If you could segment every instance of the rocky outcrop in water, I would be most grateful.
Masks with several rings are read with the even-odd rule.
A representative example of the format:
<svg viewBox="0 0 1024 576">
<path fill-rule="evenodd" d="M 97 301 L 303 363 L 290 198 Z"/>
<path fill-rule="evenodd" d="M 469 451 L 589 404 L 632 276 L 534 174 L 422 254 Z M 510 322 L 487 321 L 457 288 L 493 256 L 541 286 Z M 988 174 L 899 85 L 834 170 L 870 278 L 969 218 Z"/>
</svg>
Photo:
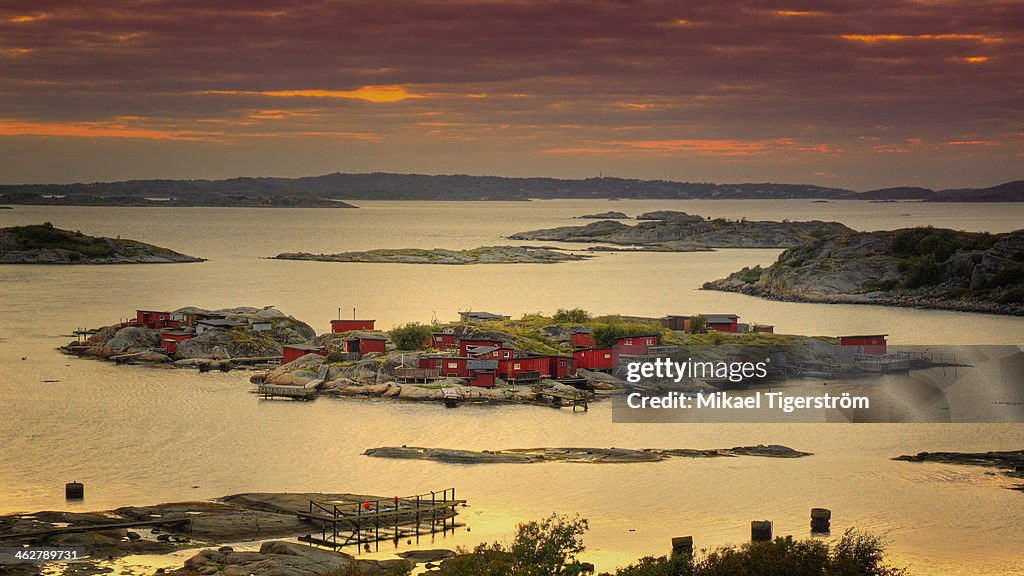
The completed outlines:
<svg viewBox="0 0 1024 576">
<path fill-rule="evenodd" d="M 737 292 L 773 299 L 814 302 L 874 304 L 1018 315 L 1024 314 L 1024 230 L 998 235 L 925 228 L 892 231 L 864 232 L 812 240 L 782 253 L 776 262 L 766 269 L 747 268 L 722 279 L 706 283 L 704 289 Z"/>
<path fill-rule="evenodd" d="M 647 217 L 661 216 L 665 218 L 642 222 L 634 226 L 608 220 L 596 222 L 583 226 L 571 226 L 514 233 L 510 238 L 520 240 L 600 243 L 654 247 L 665 250 L 682 251 L 712 248 L 787 248 L 796 246 L 808 240 L 853 232 L 850 228 L 836 222 L 809 221 L 805 222 L 783 222 L 711 219 L 684 213 L 648 213 Z"/>
<path fill-rule="evenodd" d="M 385 249 L 331 254 L 285 253 L 273 257 L 273 259 L 338 262 L 462 265 L 479 264 L 553 263 L 583 260 L 591 256 L 574 254 L 551 248 L 520 246 L 491 246 L 467 250 L 425 249 Z"/>
<path fill-rule="evenodd" d="M 777 445 L 760 445 L 756 446 L 704 450 L 696 449 L 639 449 L 617 448 L 542 448 L 475 451 L 439 448 L 410 447 L 409 446 L 372 448 L 362 453 L 367 456 L 397 459 L 420 459 L 452 464 L 536 463 L 545 462 L 614 463 L 656 462 L 675 457 L 701 458 L 749 456 L 784 458 L 797 458 L 812 455 L 785 446 Z"/>
<path fill-rule="evenodd" d="M 46 223 L 41 225 L 23 226 L 0 229 L 0 264 L 144 264 L 201 262 L 204 260 L 160 247 L 132 240 L 88 236 L 81 233 L 58 229 Z"/>
<path fill-rule="evenodd" d="M 898 456 L 893 460 L 911 462 L 933 462 L 951 464 L 991 467 L 1003 470 L 1006 476 L 1019 479 L 1024 479 L 1024 450 L 1017 450 L 1013 451 L 993 451 L 981 453 L 943 452 L 923 452 L 913 455 L 904 455 Z M 1015 490 L 1024 491 L 1024 483 L 1010 487 Z"/>
<path fill-rule="evenodd" d="M 576 218 L 583 219 L 595 219 L 604 220 L 627 219 L 630 217 L 623 212 L 613 211 L 607 211 L 605 212 L 582 215 Z"/>
</svg>

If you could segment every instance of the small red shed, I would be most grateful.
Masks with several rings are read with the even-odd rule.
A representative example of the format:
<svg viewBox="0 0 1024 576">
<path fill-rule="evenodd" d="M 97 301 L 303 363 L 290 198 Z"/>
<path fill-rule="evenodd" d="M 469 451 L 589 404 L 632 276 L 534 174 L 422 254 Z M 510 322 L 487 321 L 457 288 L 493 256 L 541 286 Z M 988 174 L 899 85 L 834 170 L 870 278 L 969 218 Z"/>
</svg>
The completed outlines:
<svg viewBox="0 0 1024 576">
<path fill-rule="evenodd" d="M 881 334 L 879 335 L 862 335 L 840 336 L 839 341 L 841 346 L 857 347 L 859 352 L 866 355 L 883 355 L 887 354 L 887 334 Z"/>
<path fill-rule="evenodd" d="M 739 316 L 734 314 L 710 314 L 704 315 L 706 320 L 705 329 L 721 332 L 737 333 L 739 328 L 738 323 Z"/>
<path fill-rule="evenodd" d="M 489 388 L 496 386 L 495 370 L 473 370 L 470 375 L 469 384 L 473 386 Z"/>
<path fill-rule="evenodd" d="M 285 364 L 289 363 L 308 354 L 318 354 L 322 356 L 327 356 L 327 351 L 325 347 L 302 344 L 288 344 L 283 347 L 283 354 L 282 363 Z"/>
<path fill-rule="evenodd" d="M 167 354 L 174 354 L 180 342 L 194 337 L 194 333 L 189 330 L 171 329 L 173 330 L 162 330 L 160 334 L 162 346 L 166 350 Z"/>
<path fill-rule="evenodd" d="M 343 339 L 343 351 L 347 353 L 355 353 L 364 354 L 376 352 L 385 353 L 387 340 L 384 336 L 364 335 L 359 335 Z"/>
<path fill-rule="evenodd" d="M 167 329 L 175 329 L 180 327 L 181 322 L 171 319 L 171 313 L 166 311 L 137 310 L 136 322 L 149 328 L 154 330 Z"/>
<path fill-rule="evenodd" d="M 455 334 L 447 333 L 434 332 L 431 336 L 427 347 L 438 350 L 455 350 L 459 348 L 458 338 Z"/>
<path fill-rule="evenodd" d="M 573 356 L 575 363 L 577 369 L 585 369 L 599 371 L 610 371 L 616 369 L 618 362 L 618 350 L 615 348 L 587 348 L 574 351 Z"/>
<path fill-rule="evenodd" d="M 771 334 L 774 333 L 774 325 L 766 325 L 758 324 L 753 326 L 753 331 L 756 333 L 767 333 Z"/>
<path fill-rule="evenodd" d="M 641 334 L 622 336 L 616 339 L 616 344 L 619 354 L 636 355 L 646 355 L 650 347 L 659 345 L 660 335 L 652 333 L 650 334 Z"/>
<path fill-rule="evenodd" d="M 332 333 L 340 333 L 361 330 L 374 330 L 375 320 L 331 320 L 331 329 Z"/>
<path fill-rule="evenodd" d="M 571 345 L 575 348 L 588 348 L 594 346 L 594 341 L 591 335 L 591 330 L 588 328 L 575 328 L 571 334 Z"/>
<path fill-rule="evenodd" d="M 468 358 L 451 356 L 424 356 L 419 358 L 419 367 L 427 369 L 439 369 L 441 377 L 455 377 L 466 378 L 470 376 L 470 371 L 468 368 Z"/>
<path fill-rule="evenodd" d="M 473 347 L 478 347 L 482 346 L 487 347 L 501 348 L 504 344 L 503 340 L 489 339 L 459 339 L 459 343 L 458 348 L 460 356 L 468 356 L 468 348 Z"/>
<path fill-rule="evenodd" d="M 537 372 L 540 377 L 550 377 L 551 373 L 549 356 L 520 356 L 499 360 L 498 375 L 504 379 L 514 379 L 517 374 L 524 372 Z"/>
<path fill-rule="evenodd" d="M 549 374 L 553 379 L 566 378 L 575 375 L 575 363 L 572 357 L 552 355 L 547 357 L 549 361 Z"/>
</svg>

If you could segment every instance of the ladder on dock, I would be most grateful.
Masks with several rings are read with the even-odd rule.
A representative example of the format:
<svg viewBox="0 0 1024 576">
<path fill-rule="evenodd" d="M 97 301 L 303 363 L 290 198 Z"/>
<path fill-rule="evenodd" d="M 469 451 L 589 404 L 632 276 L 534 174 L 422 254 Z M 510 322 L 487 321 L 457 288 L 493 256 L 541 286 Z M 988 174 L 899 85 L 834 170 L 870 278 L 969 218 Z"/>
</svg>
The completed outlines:
<svg viewBox="0 0 1024 576">
<path fill-rule="evenodd" d="M 361 546 L 386 540 L 397 541 L 404 537 L 416 536 L 417 542 L 421 534 L 445 533 L 456 528 L 457 507 L 466 501 L 455 499 L 455 488 L 451 488 L 436 492 L 431 492 L 402 498 L 325 501 L 310 500 L 308 511 L 297 512 L 299 519 L 321 525 L 320 535 L 309 534 L 298 539 L 310 543 L 337 548 L 352 544 Z"/>
</svg>

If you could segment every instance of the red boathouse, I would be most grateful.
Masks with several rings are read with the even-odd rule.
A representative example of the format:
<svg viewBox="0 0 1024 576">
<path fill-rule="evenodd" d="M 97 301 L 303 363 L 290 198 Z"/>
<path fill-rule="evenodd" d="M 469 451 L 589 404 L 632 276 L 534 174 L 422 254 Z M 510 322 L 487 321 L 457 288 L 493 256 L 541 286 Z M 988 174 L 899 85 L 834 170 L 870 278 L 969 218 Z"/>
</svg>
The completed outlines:
<svg viewBox="0 0 1024 576">
<path fill-rule="evenodd" d="M 573 356 L 576 368 L 599 371 L 610 371 L 616 369 L 618 362 L 618 350 L 614 348 L 585 348 L 573 352 Z"/>
<path fill-rule="evenodd" d="M 298 359 L 308 354 L 317 354 L 323 356 L 327 356 L 327 351 L 325 347 L 321 347 L 303 344 L 290 344 L 283 347 L 283 353 L 282 364 L 286 364 Z"/>
<path fill-rule="evenodd" d="M 494 370 L 473 370 L 468 383 L 472 386 L 490 388 L 496 386 L 496 379 Z"/>
<path fill-rule="evenodd" d="M 739 316 L 734 314 L 708 314 L 704 315 L 706 322 L 704 327 L 708 330 L 712 330 L 720 332 L 737 333 L 739 329 L 738 322 Z"/>
<path fill-rule="evenodd" d="M 343 351 L 347 353 L 355 353 L 364 354 L 376 352 L 385 353 L 387 340 L 384 336 L 362 335 L 348 337 L 343 339 Z"/>
<path fill-rule="evenodd" d="M 839 338 L 840 345 L 844 347 L 857 347 L 859 353 L 867 355 L 883 355 L 887 354 L 887 334 L 879 335 L 863 335 L 841 336 Z"/>
<path fill-rule="evenodd" d="M 180 342 L 194 337 L 194 333 L 189 330 L 172 329 L 170 330 L 162 330 L 160 333 L 161 343 L 167 354 L 174 354 Z"/>
</svg>

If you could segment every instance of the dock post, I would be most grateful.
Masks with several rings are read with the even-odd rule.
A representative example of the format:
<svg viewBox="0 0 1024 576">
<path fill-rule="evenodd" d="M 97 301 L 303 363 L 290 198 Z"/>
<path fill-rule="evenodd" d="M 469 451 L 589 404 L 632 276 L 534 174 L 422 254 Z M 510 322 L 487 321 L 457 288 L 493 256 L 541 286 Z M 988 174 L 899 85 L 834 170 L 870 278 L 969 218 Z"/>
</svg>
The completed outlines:
<svg viewBox="0 0 1024 576">
<path fill-rule="evenodd" d="M 672 555 L 680 555 L 684 554 L 692 556 L 693 554 L 693 536 L 685 536 L 683 537 L 676 537 L 672 538 Z"/>
<path fill-rule="evenodd" d="M 764 520 L 760 521 L 751 521 L 751 542 L 767 541 L 771 541 L 773 529 L 772 522 L 768 520 Z"/>
<path fill-rule="evenodd" d="M 826 534 L 830 533 L 831 510 L 823 508 L 812 508 L 810 525 L 812 533 L 819 533 Z"/>
</svg>

